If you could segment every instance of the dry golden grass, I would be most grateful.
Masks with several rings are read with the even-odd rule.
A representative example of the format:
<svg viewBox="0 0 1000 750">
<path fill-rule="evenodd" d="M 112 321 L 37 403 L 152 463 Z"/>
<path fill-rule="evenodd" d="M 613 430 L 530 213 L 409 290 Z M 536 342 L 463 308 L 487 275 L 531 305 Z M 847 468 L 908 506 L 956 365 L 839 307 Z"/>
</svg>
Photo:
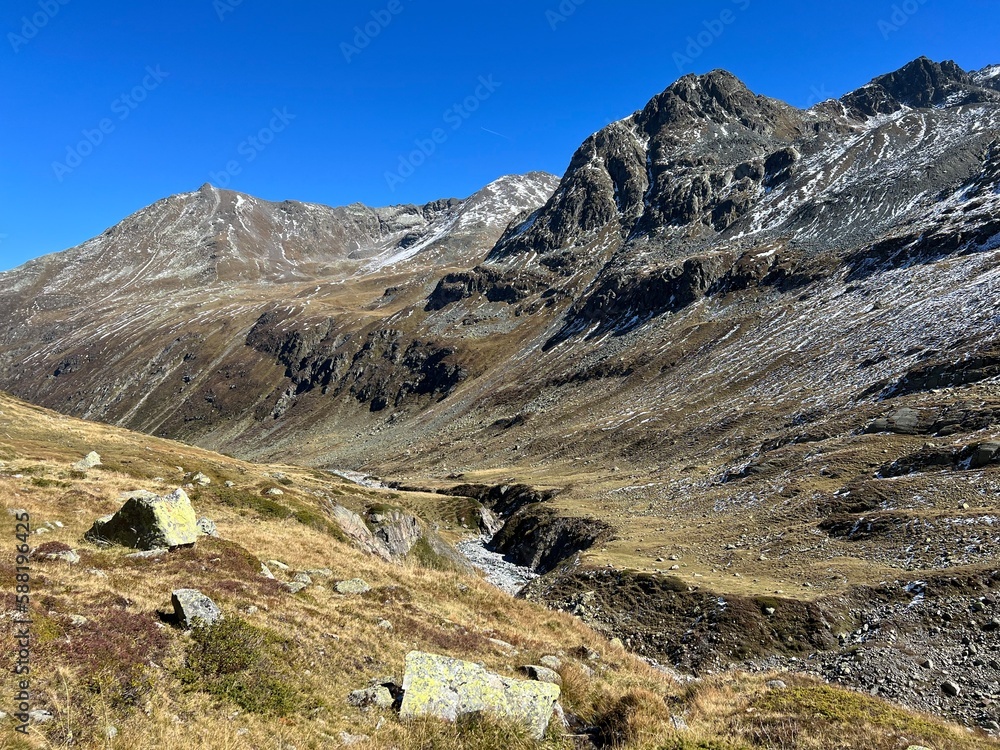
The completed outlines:
<svg viewBox="0 0 1000 750">
<path fill-rule="evenodd" d="M 570 748 L 573 741 L 555 728 L 544 742 L 529 741 L 518 729 L 489 719 L 452 726 L 431 721 L 403 724 L 393 712 L 364 711 L 347 706 L 346 695 L 382 677 L 401 679 L 406 652 L 417 648 L 482 663 L 489 669 L 514 677 L 521 664 L 536 663 L 547 653 L 561 656 L 565 708 L 596 727 L 607 746 L 637 749 L 770 747 L 777 734 L 794 734 L 794 747 L 841 748 L 845 736 L 869 743 L 858 747 L 895 748 L 903 735 L 932 747 L 989 747 L 931 719 L 916 717 L 867 698 L 796 678 L 787 699 L 765 690 L 762 677 L 728 676 L 686 688 L 620 649 L 573 617 L 509 597 L 475 576 L 388 563 L 363 554 L 311 521 L 331 499 L 359 509 L 374 502 L 411 504 L 432 517 L 460 524 L 453 499 L 365 491 L 313 470 L 250 464 L 179 444 L 58 416 L 0 396 L 0 495 L 6 508 L 27 508 L 36 529 L 56 520 L 63 525 L 31 537 L 31 544 L 62 543 L 80 552 L 81 564 L 32 561 L 34 636 L 32 686 L 35 707 L 53 711 L 53 722 L 34 725 L 27 740 L 13 733 L 13 719 L 4 719 L 0 749 L 73 747 L 114 749 L 187 747 L 196 750 L 336 747 L 343 733 L 369 737 L 355 748 L 412 750 Z M 213 489 L 228 479 L 249 498 L 276 481 L 286 494 L 275 499 L 298 514 L 284 517 L 226 503 L 210 490 L 197 493 L 196 511 L 217 521 L 220 539 L 202 539 L 195 547 L 150 560 L 127 559 L 128 549 L 98 549 L 81 539 L 94 518 L 119 507 L 118 493 L 141 488 L 167 492 L 180 484 L 185 472 L 201 470 L 213 477 Z M 238 699 L 185 676 L 195 640 L 166 623 L 171 589 L 197 587 L 213 598 L 232 621 L 245 621 L 262 640 L 275 684 L 295 699 L 250 711 Z M 279 559 L 295 570 L 330 568 L 333 579 L 315 578 L 313 585 L 295 596 L 258 574 L 260 561 Z M 0 555 L 0 588 L 5 619 L 13 608 L 13 557 L 6 551 Z M 363 577 L 373 590 L 361 596 L 343 596 L 332 590 L 332 580 Z M 79 475 L 70 465 L 92 448 L 101 452 L 107 467 Z M 9 672 L 14 642 L 10 627 L 0 634 L 0 666 Z M 3 514 L 7 550 L 14 549 L 12 518 Z M 690 730 L 677 732 L 670 716 L 685 716 Z M 596 661 L 579 657 L 581 645 L 601 655 Z M 490 639 L 513 644 L 511 654 Z M 84 625 L 72 623 L 73 614 L 88 618 Z"/>
</svg>

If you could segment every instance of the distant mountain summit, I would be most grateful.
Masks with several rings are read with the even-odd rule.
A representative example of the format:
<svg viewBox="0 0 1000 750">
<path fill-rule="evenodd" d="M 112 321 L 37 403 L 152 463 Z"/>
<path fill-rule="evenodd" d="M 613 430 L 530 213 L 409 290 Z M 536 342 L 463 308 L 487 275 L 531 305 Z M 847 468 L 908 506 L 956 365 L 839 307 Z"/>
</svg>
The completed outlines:
<svg viewBox="0 0 1000 750">
<path fill-rule="evenodd" d="M 872 312 L 864 284 L 897 280 L 947 258 L 956 264 L 926 295 L 948 292 L 963 301 L 978 277 L 972 259 L 995 248 L 1000 230 L 1000 65 L 974 72 L 921 58 L 848 94 L 804 110 L 755 93 L 728 71 L 683 76 L 633 114 L 593 134 L 575 151 L 561 180 L 543 173 L 503 177 L 464 200 L 446 199 L 418 206 L 336 208 L 292 201 L 273 203 L 209 186 L 157 202 L 83 245 L 0 275 L 0 310 L 8 322 L 0 334 L 0 387 L 52 407 L 231 450 L 275 456 L 308 445 L 313 460 L 383 457 L 406 466 L 414 443 L 453 433 L 467 446 L 510 436 L 521 452 L 534 443 L 530 414 L 541 409 L 598 421 L 635 400 L 660 399 L 673 373 L 660 358 L 682 363 L 689 334 L 673 328 L 704 317 L 705 373 L 740 372 L 728 347 L 738 341 L 764 370 L 786 332 L 764 331 L 773 310 L 822 327 L 807 299 L 838 294 L 838 314 L 859 322 Z M 987 331 L 993 316 L 982 295 L 974 295 L 927 329 L 889 298 L 878 303 L 911 344 L 894 349 L 862 328 L 835 345 L 820 333 L 793 346 L 802 372 L 814 366 L 811 358 L 861 350 L 880 367 L 854 371 L 845 358 L 840 386 L 823 397 L 834 410 L 905 378 L 920 347 L 973 357 L 981 344 L 958 331 Z M 578 403 L 590 382 L 611 378 L 622 381 L 611 401 Z M 726 363 L 712 359 L 715 325 L 726 319 Z M 487 464 L 497 457 L 456 451 L 464 461 Z M 521 426 L 513 431 L 490 432 L 498 418 Z M 599 448 L 611 457 L 633 438 Z M 709 376 L 686 373 L 685 387 Z M 768 393 L 785 393 L 783 381 Z"/>
<path fill-rule="evenodd" d="M 870 117 L 895 113 L 905 107 L 922 108 L 991 102 L 1000 102 L 1000 82 L 993 76 L 986 75 L 986 71 L 969 74 L 952 61 L 937 63 L 925 57 L 920 57 L 897 71 L 878 77 L 866 86 L 843 97 L 840 101 L 856 116 Z"/>
<path fill-rule="evenodd" d="M 415 254 L 437 244 L 448 244 L 474 255 L 488 248 L 513 217 L 545 200 L 556 184 L 556 178 L 543 173 L 502 177 L 466 200 L 448 199 L 425 204 L 372 208 L 359 204 L 336 208 L 295 201 L 273 203 L 207 184 L 195 192 L 174 195 L 141 210 L 77 248 L 38 259 L 2 275 L 6 293 L 29 289 L 33 297 L 53 298 L 65 296 L 67 306 L 75 305 L 82 294 L 121 294 L 221 283 L 283 282 L 351 274 Z"/>
</svg>

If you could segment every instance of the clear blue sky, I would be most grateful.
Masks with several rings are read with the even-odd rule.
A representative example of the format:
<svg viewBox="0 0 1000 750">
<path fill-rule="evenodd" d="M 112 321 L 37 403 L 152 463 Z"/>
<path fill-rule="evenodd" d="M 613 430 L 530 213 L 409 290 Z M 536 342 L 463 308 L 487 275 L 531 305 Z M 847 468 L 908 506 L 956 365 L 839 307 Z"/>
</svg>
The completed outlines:
<svg viewBox="0 0 1000 750">
<path fill-rule="evenodd" d="M 466 196 L 502 174 L 540 169 L 562 174 L 573 151 L 587 135 L 637 109 L 683 74 L 726 67 L 756 91 L 803 106 L 850 90 L 921 55 L 955 61 L 969 70 L 1000 61 L 1000 16 L 996 0 L 845 0 L 821 3 L 757 0 L 695 2 L 607 0 L 442 0 L 169 0 L 5 0 L 0 11 L 3 109 L 0 118 L 0 269 L 80 243 L 159 198 L 213 181 L 267 199 L 379 205 Z M 414 151 L 419 140 L 433 154 L 401 169 L 400 159 Z M 356 39 L 355 28 L 367 25 L 375 37 Z"/>
</svg>

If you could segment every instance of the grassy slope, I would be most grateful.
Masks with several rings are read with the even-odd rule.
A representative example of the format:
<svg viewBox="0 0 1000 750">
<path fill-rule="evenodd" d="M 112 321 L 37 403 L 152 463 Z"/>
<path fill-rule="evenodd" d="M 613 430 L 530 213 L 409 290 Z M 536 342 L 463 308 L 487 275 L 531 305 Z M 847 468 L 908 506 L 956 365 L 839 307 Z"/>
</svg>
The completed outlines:
<svg viewBox="0 0 1000 750">
<path fill-rule="evenodd" d="M 332 500 L 359 509 L 378 500 L 413 506 L 446 522 L 456 514 L 430 505 L 432 498 L 366 491 L 312 470 L 249 464 L 181 444 L 69 418 L 0 395 L 0 495 L 6 508 L 26 508 L 37 529 L 50 520 L 64 525 L 32 538 L 32 545 L 62 543 L 80 551 L 81 564 L 33 561 L 34 707 L 53 710 L 53 722 L 35 725 L 27 741 L 13 733 L 13 719 L 3 719 L 0 748 L 77 746 L 119 748 L 319 748 L 338 744 L 340 732 L 371 736 L 357 748 L 528 748 L 537 746 L 511 729 L 487 721 L 456 728 L 429 722 L 403 725 L 392 713 L 365 712 L 346 706 L 345 695 L 382 675 L 401 679 L 405 653 L 416 648 L 472 660 L 507 675 L 551 652 L 563 655 L 564 707 L 603 728 L 604 740 L 629 748 L 904 748 L 913 742 L 940 749 L 996 746 L 934 720 L 906 713 L 881 702 L 799 678 L 786 678 L 788 689 L 768 690 L 764 678 L 734 674 L 682 685 L 613 646 L 574 618 L 508 597 L 477 578 L 460 573 L 385 563 L 348 547 L 328 524 L 323 505 Z M 169 492 L 190 471 L 203 471 L 214 479 L 213 487 L 195 492 L 197 512 L 217 521 L 220 536 L 158 560 L 128 560 L 126 549 L 99 550 L 81 539 L 95 516 L 117 509 L 119 492 L 144 488 Z M 221 633 L 201 651 L 193 638 L 161 623 L 173 588 L 198 587 L 221 605 L 236 629 Z M 361 576 L 375 588 L 363 596 L 341 597 L 324 578 L 296 596 L 258 575 L 258 561 L 277 558 L 296 570 L 330 568 L 335 580 Z M 13 521 L 3 513 L 6 551 L 0 557 L 0 584 L 5 619 L 13 608 Z M 2 709 L 10 713 L 12 633 L 7 627 L 0 638 L 0 665 L 7 674 Z M 70 465 L 91 449 L 103 454 L 105 466 L 82 476 Z M 286 493 L 261 504 L 262 490 L 277 485 Z M 542 747 L 572 747 L 571 740 L 554 734 Z M 601 654 L 589 662 L 574 654 L 583 645 Z M 670 715 L 684 716 L 690 730 L 675 731 Z M 509 655 L 490 638 L 513 643 L 517 653 Z M 84 615 L 86 624 L 73 624 L 70 615 Z M 236 484 L 228 493 L 219 486 L 227 479 Z M 106 738 L 109 725 L 119 729 L 116 738 Z"/>
</svg>

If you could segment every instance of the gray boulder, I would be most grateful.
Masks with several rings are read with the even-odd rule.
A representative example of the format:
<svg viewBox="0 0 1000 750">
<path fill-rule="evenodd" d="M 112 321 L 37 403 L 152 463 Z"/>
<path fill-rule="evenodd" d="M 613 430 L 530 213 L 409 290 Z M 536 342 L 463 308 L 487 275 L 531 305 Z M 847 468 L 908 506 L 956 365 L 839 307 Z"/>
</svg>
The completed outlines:
<svg viewBox="0 0 1000 750">
<path fill-rule="evenodd" d="M 554 655 L 546 655 L 539 660 L 541 665 L 557 672 L 562 668 L 562 664 L 561 659 Z"/>
<path fill-rule="evenodd" d="M 116 514 L 99 518 L 85 535 L 86 540 L 99 544 L 116 544 L 142 550 L 148 550 L 193 545 L 198 537 L 197 520 L 189 498 L 181 488 L 169 495 L 159 496 L 149 492 L 132 493 Z"/>
<path fill-rule="evenodd" d="M 518 671 L 525 675 L 531 680 L 562 686 L 562 677 L 554 670 L 544 666 L 536 665 L 525 665 L 520 667 Z"/>
<path fill-rule="evenodd" d="M 198 533 L 205 536 L 210 536 L 214 537 L 218 536 L 217 527 L 214 521 L 205 517 L 198 519 L 197 523 Z"/>
<path fill-rule="evenodd" d="M 102 465 L 101 456 L 96 452 L 92 451 L 85 457 L 81 460 L 75 463 L 72 467 L 74 470 L 81 471 L 85 471 Z"/>
<path fill-rule="evenodd" d="M 984 467 L 990 463 L 1000 458 L 1000 443 L 994 442 L 985 442 L 976 447 L 969 461 L 969 465 L 971 469 L 976 469 Z"/>
<path fill-rule="evenodd" d="M 353 579 L 337 582 L 334 587 L 337 592 L 343 595 L 358 595 L 367 593 L 371 590 L 371 586 L 362 579 L 357 578 Z"/>
<path fill-rule="evenodd" d="M 208 597 L 196 589 L 180 589 L 172 592 L 172 602 L 176 616 L 183 627 L 189 629 L 197 625 L 209 626 L 223 618 L 221 609 Z"/>
<path fill-rule="evenodd" d="M 560 688 L 553 684 L 510 679 L 489 672 L 477 664 L 425 653 L 414 651 L 407 655 L 403 686 L 404 694 L 400 715 L 404 720 L 427 716 L 454 722 L 466 715 L 488 712 L 524 724 L 536 740 L 544 737 L 560 694 Z"/>
</svg>

